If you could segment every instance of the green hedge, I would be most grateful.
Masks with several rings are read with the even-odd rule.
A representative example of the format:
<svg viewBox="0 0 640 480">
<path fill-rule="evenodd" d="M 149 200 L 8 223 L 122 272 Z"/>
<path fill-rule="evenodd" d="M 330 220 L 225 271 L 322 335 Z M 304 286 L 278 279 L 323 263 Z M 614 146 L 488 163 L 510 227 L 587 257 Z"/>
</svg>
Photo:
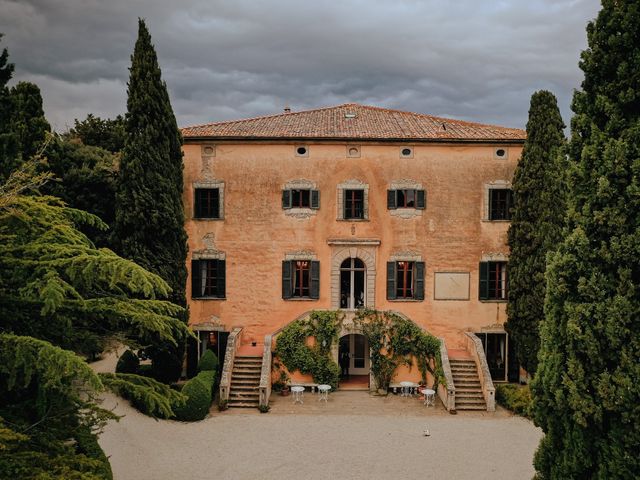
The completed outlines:
<svg viewBox="0 0 640 480">
<path fill-rule="evenodd" d="M 126 350 L 119 358 L 116 367 L 116 373 L 137 374 L 140 363 L 138 356 L 130 350 Z"/>
<path fill-rule="evenodd" d="M 215 371 L 208 370 L 201 372 L 195 377 L 184 384 L 181 393 L 187 397 L 186 403 L 182 406 L 174 408 L 177 419 L 183 421 L 198 421 L 204 419 L 208 413 L 212 402 L 213 394 L 213 388 L 215 383 L 216 375 Z"/>
<path fill-rule="evenodd" d="M 530 389 L 528 385 L 522 386 L 514 384 L 499 384 L 496 388 L 496 401 L 501 405 L 519 415 L 529 418 L 531 418 L 531 411 L 532 399 Z"/>
<path fill-rule="evenodd" d="M 219 361 L 217 357 L 214 352 L 210 350 L 206 350 L 200 359 L 198 363 L 197 370 L 198 372 L 207 371 L 218 371 L 219 365 Z"/>
</svg>

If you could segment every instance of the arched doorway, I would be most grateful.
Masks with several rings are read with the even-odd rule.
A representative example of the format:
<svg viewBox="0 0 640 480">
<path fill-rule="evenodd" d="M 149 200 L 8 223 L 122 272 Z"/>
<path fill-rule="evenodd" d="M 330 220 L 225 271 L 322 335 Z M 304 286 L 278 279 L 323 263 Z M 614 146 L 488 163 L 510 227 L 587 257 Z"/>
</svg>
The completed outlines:
<svg viewBox="0 0 640 480">
<path fill-rule="evenodd" d="M 364 308 L 366 304 L 366 284 L 365 280 L 366 270 L 364 262 L 360 258 L 351 257 L 344 260 L 340 266 L 340 308 L 345 309 L 354 310 L 360 308 Z"/>
<path fill-rule="evenodd" d="M 338 357 L 338 361 L 341 371 L 340 389 L 365 390 L 369 389 L 370 377 L 370 353 L 368 341 L 364 335 L 356 333 L 343 335 L 339 340 Z"/>
</svg>

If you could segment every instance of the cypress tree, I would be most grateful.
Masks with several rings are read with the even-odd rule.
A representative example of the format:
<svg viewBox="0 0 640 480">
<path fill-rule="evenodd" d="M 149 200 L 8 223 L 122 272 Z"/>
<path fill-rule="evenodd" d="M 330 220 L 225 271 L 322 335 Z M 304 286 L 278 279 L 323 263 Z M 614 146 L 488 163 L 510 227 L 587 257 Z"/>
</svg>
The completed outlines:
<svg viewBox="0 0 640 480">
<path fill-rule="evenodd" d="M 131 60 L 125 128 L 125 145 L 121 161 L 116 196 L 116 213 L 114 233 L 114 243 L 120 254 L 162 277 L 171 287 L 170 301 L 181 306 L 186 306 L 185 290 L 187 274 L 186 267 L 187 237 L 184 228 L 184 213 L 182 200 L 183 182 L 183 170 L 181 146 L 181 137 L 169 99 L 166 85 L 161 78 L 161 72 L 151 38 L 144 21 L 140 19 L 138 37 Z M 167 345 L 158 344 L 147 350 L 154 364 L 156 378 L 166 381 L 174 380 L 180 375 L 183 351 Z"/>
<path fill-rule="evenodd" d="M 7 179 L 9 174 L 18 164 L 18 158 L 19 144 L 15 133 L 11 128 L 12 103 L 9 89 L 7 85 L 13 74 L 14 68 L 14 64 L 8 62 L 9 55 L 5 47 L 0 54 L 0 181 Z M 0 40 L 4 36 L 0 33 Z"/>
<path fill-rule="evenodd" d="M 566 237 L 550 258 L 547 268 L 547 295 L 541 333 L 540 363 L 532 384 L 535 422 L 546 432 L 533 461 L 540 478 L 582 479 L 586 478 L 617 479 L 640 478 L 640 296 L 640 42 L 640 4 L 635 0 L 603 0 L 599 16 L 587 26 L 588 48 L 583 52 L 580 66 L 584 73 L 582 89 L 574 94 L 572 128 L 569 156 L 571 164 Z"/>
<path fill-rule="evenodd" d="M 546 253 L 556 247 L 560 238 L 565 206 L 564 198 L 565 188 L 563 162 L 561 156 L 564 143 L 563 124 L 555 96 L 549 91 L 540 91 L 532 94 L 527 127 L 527 138 L 515 173 L 513 185 L 514 197 L 514 207 L 508 238 L 510 249 L 509 270 L 509 302 L 507 307 L 508 321 L 506 328 L 514 342 L 519 362 L 532 376 L 536 372 L 539 335 L 538 327 L 544 313 Z"/>
<path fill-rule="evenodd" d="M 20 147 L 22 160 L 24 161 L 32 157 L 41 149 L 46 136 L 46 132 L 50 132 L 50 126 L 44 115 L 43 106 L 43 101 L 39 87 L 33 83 L 27 82 L 20 82 L 10 89 L 11 104 L 12 102 L 11 128 L 16 134 Z"/>
</svg>

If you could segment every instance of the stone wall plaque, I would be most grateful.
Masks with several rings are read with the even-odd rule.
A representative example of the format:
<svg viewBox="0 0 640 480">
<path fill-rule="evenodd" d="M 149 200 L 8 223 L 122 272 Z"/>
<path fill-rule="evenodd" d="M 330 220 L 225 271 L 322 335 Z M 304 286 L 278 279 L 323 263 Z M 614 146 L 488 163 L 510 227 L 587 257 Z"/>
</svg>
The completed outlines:
<svg viewBox="0 0 640 480">
<path fill-rule="evenodd" d="M 469 300 L 470 296 L 470 273 L 466 272 L 436 272 L 434 278 L 434 300 Z"/>
</svg>

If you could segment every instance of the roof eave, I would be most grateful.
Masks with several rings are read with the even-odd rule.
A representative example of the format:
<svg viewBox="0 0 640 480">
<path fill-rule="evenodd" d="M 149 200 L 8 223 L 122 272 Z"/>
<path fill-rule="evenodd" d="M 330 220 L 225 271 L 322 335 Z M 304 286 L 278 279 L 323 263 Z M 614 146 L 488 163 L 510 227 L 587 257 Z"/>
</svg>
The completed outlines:
<svg viewBox="0 0 640 480">
<path fill-rule="evenodd" d="M 485 139 L 471 138 L 400 138 L 348 137 L 293 137 L 283 136 L 279 137 L 247 136 L 215 136 L 201 135 L 199 136 L 183 136 L 184 142 L 189 143 L 229 141 L 240 142 L 310 142 L 327 143 L 331 142 L 348 143 L 402 143 L 406 144 L 419 143 L 450 143 L 473 144 L 523 144 L 526 138 L 489 138 Z"/>
</svg>

